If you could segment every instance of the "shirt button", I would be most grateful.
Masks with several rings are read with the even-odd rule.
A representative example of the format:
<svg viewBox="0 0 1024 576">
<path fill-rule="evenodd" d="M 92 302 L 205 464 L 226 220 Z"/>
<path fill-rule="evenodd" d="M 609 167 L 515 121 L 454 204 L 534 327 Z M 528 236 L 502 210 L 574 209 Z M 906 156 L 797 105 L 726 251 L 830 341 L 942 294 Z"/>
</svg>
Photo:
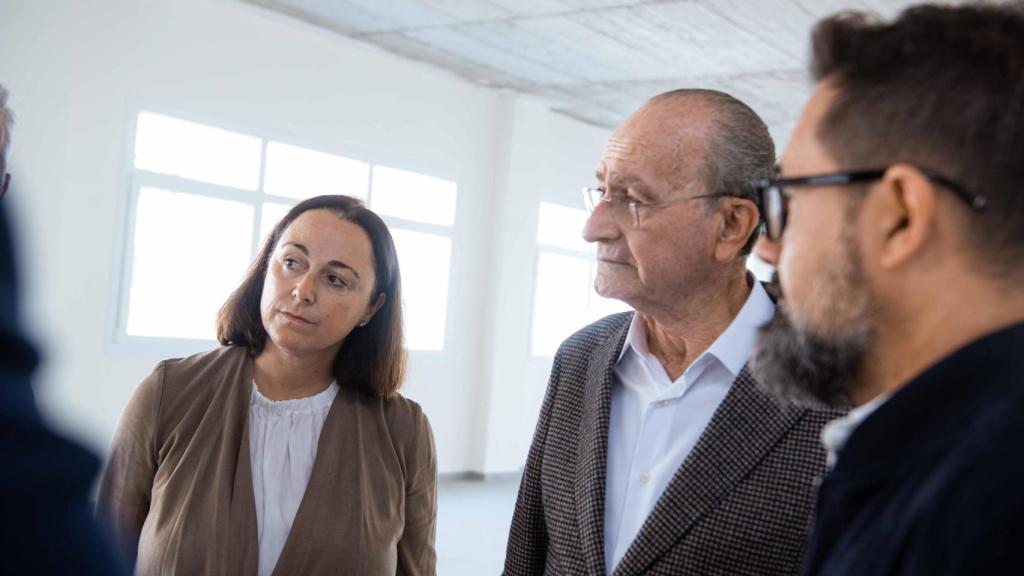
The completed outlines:
<svg viewBox="0 0 1024 576">
<path fill-rule="evenodd" d="M 651 474 L 649 472 L 645 472 L 640 475 L 640 478 L 641 482 L 645 484 L 649 482 L 651 478 Z"/>
<path fill-rule="evenodd" d="M 669 401 L 667 400 L 663 400 L 659 402 L 659 403 L 661 407 L 666 407 L 669 405 Z"/>
</svg>

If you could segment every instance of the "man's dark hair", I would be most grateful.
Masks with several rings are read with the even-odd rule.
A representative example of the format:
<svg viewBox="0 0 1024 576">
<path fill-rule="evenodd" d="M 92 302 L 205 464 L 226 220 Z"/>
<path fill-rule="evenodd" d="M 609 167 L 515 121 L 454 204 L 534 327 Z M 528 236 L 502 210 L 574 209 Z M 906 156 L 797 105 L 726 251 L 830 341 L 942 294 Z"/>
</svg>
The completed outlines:
<svg viewBox="0 0 1024 576">
<path fill-rule="evenodd" d="M 355 328 L 345 339 L 334 361 L 332 373 L 339 386 L 353 388 L 374 397 L 391 398 L 401 386 L 406 365 L 406 356 L 404 351 L 400 270 L 392 237 L 383 221 L 356 198 L 340 195 L 327 195 L 310 198 L 297 204 L 275 225 L 242 283 L 232 294 L 219 311 L 217 321 L 217 338 L 222 345 L 244 346 L 256 357 L 264 348 L 268 336 L 261 318 L 260 303 L 270 258 L 287 227 L 303 213 L 313 210 L 327 210 L 341 219 L 359 226 L 369 237 L 373 252 L 376 283 L 369 301 L 373 304 L 381 294 L 385 297 L 383 305 L 365 326 Z"/>
<path fill-rule="evenodd" d="M 766 124 L 750 107 L 727 93 L 708 89 L 678 89 L 660 94 L 651 99 L 651 103 L 680 99 L 687 99 L 703 104 L 713 111 L 713 133 L 702 168 L 705 186 L 705 193 L 730 195 L 758 202 L 755 191 L 751 185 L 753 181 L 770 177 L 773 171 L 775 160 L 775 147 Z M 756 242 L 761 228 L 759 224 L 739 254 L 748 255 Z M 709 199 L 709 207 L 717 206 L 717 199 Z"/>
<path fill-rule="evenodd" d="M 921 5 L 907 9 L 891 24 L 859 12 L 844 12 L 820 22 L 813 31 L 811 71 L 817 81 L 829 81 L 838 91 L 820 126 L 818 135 L 828 151 L 848 169 L 878 168 L 900 161 L 931 169 L 955 181 L 974 194 L 987 196 L 989 203 L 985 212 L 971 212 L 965 205 L 956 207 L 969 247 L 983 269 L 1000 275 L 1020 269 L 1024 252 L 1024 63 L 1024 2 L 954 6 Z"/>
</svg>

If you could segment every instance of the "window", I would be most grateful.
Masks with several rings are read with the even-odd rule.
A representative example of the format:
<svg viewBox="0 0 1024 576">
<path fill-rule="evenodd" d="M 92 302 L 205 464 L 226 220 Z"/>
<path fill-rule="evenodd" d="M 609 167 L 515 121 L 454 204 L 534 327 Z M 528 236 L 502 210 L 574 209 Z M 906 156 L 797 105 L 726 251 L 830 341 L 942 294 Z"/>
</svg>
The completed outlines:
<svg viewBox="0 0 1024 576">
<path fill-rule="evenodd" d="M 596 265 L 593 247 L 580 237 L 587 215 L 586 210 L 569 208 L 558 204 L 542 202 L 539 209 L 537 237 L 538 249 L 533 312 L 531 352 L 535 355 L 552 356 L 564 339 L 589 323 L 613 313 L 630 310 L 627 305 L 619 301 L 601 297 L 593 289 Z"/>
<path fill-rule="evenodd" d="M 137 116 L 122 286 L 117 329 L 118 340 L 163 339 L 214 340 L 216 312 L 238 284 L 271 229 L 295 204 L 305 198 L 325 194 L 345 194 L 361 198 L 386 221 L 393 235 L 401 267 L 405 304 L 406 346 L 415 350 L 440 350 L 444 348 L 448 287 L 458 186 L 452 181 L 371 163 L 145 111 Z"/>
</svg>

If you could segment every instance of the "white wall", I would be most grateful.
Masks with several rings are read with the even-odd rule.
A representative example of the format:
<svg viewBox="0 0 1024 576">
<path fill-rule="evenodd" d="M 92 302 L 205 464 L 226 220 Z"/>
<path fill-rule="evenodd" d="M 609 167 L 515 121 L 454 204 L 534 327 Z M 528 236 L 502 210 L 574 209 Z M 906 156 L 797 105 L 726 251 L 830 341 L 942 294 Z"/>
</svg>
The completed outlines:
<svg viewBox="0 0 1024 576">
<path fill-rule="evenodd" d="M 580 187 L 588 183 L 606 133 L 552 113 L 535 103 L 477 87 L 441 71 L 410 62 L 233 0 L 109 0 L 86 2 L 71 0 L 0 1 L 0 81 L 10 89 L 17 120 L 10 166 L 15 182 L 7 202 L 20 231 L 27 315 L 46 356 L 37 380 L 40 400 L 55 422 L 100 451 L 106 449 L 118 417 L 133 388 L 168 351 L 129 349 L 114 345 L 112 336 L 130 157 L 126 144 L 134 110 L 141 106 L 159 107 L 241 130 L 285 136 L 295 142 L 456 180 L 459 185 L 446 351 L 412 354 L 405 394 L 423 404 L 435 430 L 441 472 L 513 470 L 522 464 L 542 393 L 549 360 L 528 357 L 537 205 L 542 198 L 575 205 Z"/>
<path fill-rule="evenodd" d="M 512 107 L 511 132 L 500 168 L 503 177 L 497 205 L 503 215 L 495 232 L 495 248 L 490 273 L 495 280 L 492 286 L 488 378 L 490 383 L 483 470 L 487 473 L 505 472 L 520 467 L 525 460 L 551 367 L 551 358 L 533 356 L 530 351 L 537 244 L 536 240 L 539 203 L 544 200 L 582 209 L 581 189 L 592 184 L 607 132 L 548 112 L 538 104 L 520 98 Z"/>
</svg>

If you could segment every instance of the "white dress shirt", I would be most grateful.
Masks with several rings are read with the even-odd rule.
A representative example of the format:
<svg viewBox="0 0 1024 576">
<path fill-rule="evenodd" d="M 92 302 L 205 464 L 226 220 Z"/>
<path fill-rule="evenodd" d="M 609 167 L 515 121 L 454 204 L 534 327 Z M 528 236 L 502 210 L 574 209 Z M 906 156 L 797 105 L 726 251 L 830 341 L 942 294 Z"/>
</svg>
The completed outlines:
<svg viewBox="0 0 1024 576">
<path fill-rule="evenodd" d="M 623 349 L 615 366 L 609 429 L 604 538 L 606 568 L 609 575 L 625 554 L 675 473 L 691 451 L 747 361 L 753 347 L 758 328 L 772 317 L 775 307 L 760 283 L 755 281 L 748 299 L 727 329 L 673 383 L 659 361 L 648 350 L 646 329 L 638 314 L 634 314 Z"/>
<path fill-rule="evenodd" d="M 294 400 L 272 401 L 261 394 L 253 382 L 249 419 L 250 451 L 259 543 L 258 572 L 260 576 L 269 576 L 273 571 L 284 546 L 308 483 L 315 458 L 320 433 L 329 410 L 339 390 L 338 385 L 332 382 L 328 388 L 314 396 Z"/>
<path fill-rule="evenodd" d="M 849 438 L 860 424 L 887 401 L 890 396 L 888 392 L 877 396 L 867 403 L 849 411 L 846 416 L 836 419 L 826 424 L 822 429 L 821 435 L 822 443 L 827 453 L 827 467 L 830 471 L 837 462 L 839 454 L 846 444 Z"/>
</svg>

